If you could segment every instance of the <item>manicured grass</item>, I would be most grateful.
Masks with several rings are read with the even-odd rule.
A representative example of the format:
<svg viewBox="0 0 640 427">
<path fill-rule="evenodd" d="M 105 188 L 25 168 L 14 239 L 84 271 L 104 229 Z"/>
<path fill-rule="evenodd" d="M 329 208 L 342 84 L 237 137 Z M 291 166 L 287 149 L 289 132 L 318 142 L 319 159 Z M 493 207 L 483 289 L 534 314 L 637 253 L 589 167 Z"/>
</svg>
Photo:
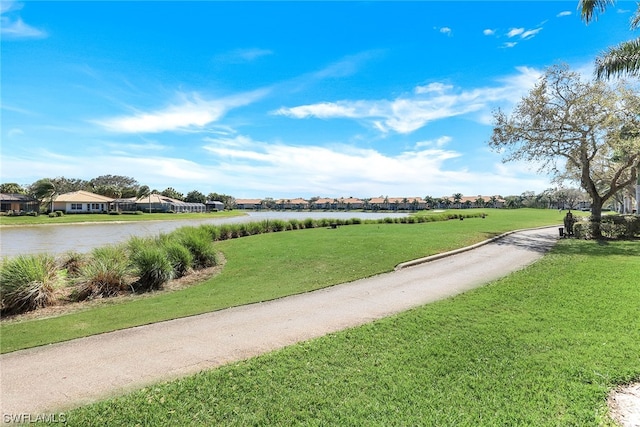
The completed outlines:
<svg viewBox="0 0 640 427">
<path fill-rule="evenodd" d="M 30 216 L 0 216 L 0 227 L 5 226 L 15 226 L 45 224 L 63 224 L 87 222 L 113 222 L 136 221 L 163 220 L 209 219 L 212 218 L 237 216 L 245 215 L 240 211 L 219 211 L 221 212 L 203 213 L 195 213 L 173 214 L 163 213 L 123 214 L 119 215 L 99 214 L 70 214 L 51 218 L 44 214 L 36 217 Z"/>
<path fill-rule="evenodd" d="M 216 245 L 225 255 L 227 262 L 221 274 L 201 284 L 180 291 L 120 302 L 108 303 L 102 306 L 52 318 L 0 324 L 1 349 L 3 353 L 104 332 L 217 310 L 309 291 L 389 271 L 401 262 L 469 245 L 510 230 L 559 223 L 563 216 L 555 210 L 525 210 L 514 211 L 488 210 L 488 218 L 414 224 L 369 224 L 342 226 L 336 229 L 323 228 L 266 234 L 220 242 Z"/>
<path fill-rule="evenodd" d="M 127 395 L 68 412 L 65 416 L 70 425 L 340 425 L 537 426 L 584 426 L 613 425 L 607 418 L 606 395 L 613 386 L 640 378 L 640 245 L 636 242 L 613 242 L 606 244 L 589 241 L 563 240 L 550 254 L 532 266 L 482 288 L 369 324 L 289 347 L 279 351 L 180 380 L 145 388 Z"/>
</svg>

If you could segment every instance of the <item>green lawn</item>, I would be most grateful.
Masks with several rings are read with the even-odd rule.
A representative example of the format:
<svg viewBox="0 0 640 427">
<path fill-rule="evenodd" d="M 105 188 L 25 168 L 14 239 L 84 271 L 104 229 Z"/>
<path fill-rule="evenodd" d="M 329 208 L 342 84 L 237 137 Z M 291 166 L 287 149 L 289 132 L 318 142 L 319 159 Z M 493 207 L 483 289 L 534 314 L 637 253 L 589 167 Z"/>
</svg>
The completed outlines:
<svg viewBox="0 0 640 427">
<path fill-rule="evenodd" d="M 606 396 L 611 387 L 640 378 L 640 245 L 636 242 L 612 242 L 604 244 L 590 241 L 563 240 L 551 253 L 537 263 L 492 284 L 458 296 L 359 327 L 288 347 L 279 351 L 175 381 L 146 388 L 127 395 L 68 412 L 65 416 L 70 425 L 202 425 L 224 425 L 483 426 L 586 426 L 613 425 L 607 418 Z"/>
<path fill-rule="evenodd" d="M 213 218 L 245 215 L 240 211 L 220 211 L 222 212 L 173 214 L 163 213 L 123 214 L 119 215 L 99 214 L 70 214 L 51 218 L 46 215 L 40 215 L 36 217 L 30 216 L 8 216 L 4 215 L 0 216 L 0 227 L 5 226 L 18 226 L 44 224 L 63 224 L 89 222 L 111 222 L 134 221 L 165 220 L 207 219 Z"/>
</svg>

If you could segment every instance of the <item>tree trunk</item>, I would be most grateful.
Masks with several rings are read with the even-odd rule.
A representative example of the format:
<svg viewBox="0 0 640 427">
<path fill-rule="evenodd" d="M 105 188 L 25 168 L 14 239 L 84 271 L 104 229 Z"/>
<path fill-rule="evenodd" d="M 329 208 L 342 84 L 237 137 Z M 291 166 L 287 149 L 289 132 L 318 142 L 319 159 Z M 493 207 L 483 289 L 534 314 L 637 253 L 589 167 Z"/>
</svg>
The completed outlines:
<svg viewBox="0 0 640 427">
<path fill-rule="evenodd" d="M 602 209 L 604 202 L 603 198 L 597 197 L 592 197 L 591 216 L 590 220 L 593 233 L 593 238 L 598 239 L 602 238 L 601 224 L 602 214 Z"/>
</svg>

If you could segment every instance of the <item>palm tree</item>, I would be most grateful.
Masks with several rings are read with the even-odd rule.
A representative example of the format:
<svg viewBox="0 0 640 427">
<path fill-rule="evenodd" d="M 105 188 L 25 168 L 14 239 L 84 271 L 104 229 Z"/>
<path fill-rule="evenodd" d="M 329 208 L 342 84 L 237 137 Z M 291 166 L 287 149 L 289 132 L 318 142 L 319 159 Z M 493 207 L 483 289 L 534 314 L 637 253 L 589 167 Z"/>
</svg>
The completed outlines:
<svg viewBox="0 0 640 427">
<path fill-rule="evenodd" d="M 458 206 L 458 209 L 462 208 L 461 207 L 461 202 L 463 195 L 460 193 L 455 193 L 454 195 L 453 193 L 454 204 L 455 202 Z"/>
<path fill-rule="evenodd" d="M 432 196 L 425 196 L 424 199 L 427 206 L 427 209 L 433 208 L 435 204 L 436 201 L 435 200 Z"/>
<path fill-rule="evenodd" d="M 151 213 L 151 197 L 150 197 L 152 193 L 149 187 L 145 185 L 139 188 L 137 192 L 137 198 L 140 199 L 147 197 L 149 198 L 149 213 Z"/>
<path fill-rule="evenodd" d="M 596 59 L 596 75 L 599 80 L 603 77 L 608 79 L 612 76 L 628 75 L 640 77 L 640 37 L 620 44 L 610 48 L 602 55 Z M 604 12 L 608 6 L 614 4 L 614 0 L 580 0 L 579 4 L 580 6 L 582 19 L 588 24 L 596 19 L 597 12 Z M 631 21 L 631 29 L 634 30 L 640 28 L 640 2 L 636 11 Z"/>
<path fill-rule="evenodd" d="M 51 212 L 55 211 L 54 210 L 54 201 L 57 191 L 55 184 L 51 180 L 47 179 L 42 179 L 34 183 L 31 190 L 36 199 L 38 199 L 41 203 L 45 201 L 45 199 L 49 199 L 51 206 Z"/>
</svg>

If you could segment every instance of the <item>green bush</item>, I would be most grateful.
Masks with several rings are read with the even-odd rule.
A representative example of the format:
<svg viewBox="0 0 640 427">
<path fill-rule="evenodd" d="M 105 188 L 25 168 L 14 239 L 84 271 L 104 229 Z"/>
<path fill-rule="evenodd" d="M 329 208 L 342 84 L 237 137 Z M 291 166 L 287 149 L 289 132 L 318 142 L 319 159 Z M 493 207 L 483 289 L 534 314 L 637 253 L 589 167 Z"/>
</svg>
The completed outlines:
<svg viewBox="0 0 640 427">
<path fill-rule="evenodd" d="M 272 220 L 270 221 L 269 222 L 269 231 L 273 232 L 277 232 L 286 230 L 287 226 L 286 222 L 282 220 Z"/>
<path fill-rule="evenodd" d="M 87 263 L 80 268 L 79 275 L 79 288 L 76 295 L 77 299 L 82 300 L 90 298 L 116 296 L 128 288 L 131 277 L 131 272 L 128 258 L 124 247 L 118 246 L 107 246 L 94 249 L 91 253 L 90 257 Z"/>
<path fill-rule="evenodd" d="M 132 266 L 139 277 L 137 281 L 132 285 L 136 292 L 140 291 L 144 292 L 161 289 L 164 284 L 171 280 L 174 276 L 174 268 L 163 247 L 156 245 L 147 245 L 131 253 L 130 260 Z"/>
<path fill-rule="evenodd" d="M 619 240 L 620 239 L 631 239 L 640 235 L 640 217 L 629 215 L 607 215 L 602 217 L 600 225 L 601 233 L 604 238 Z M 588 217 L 574 224 L 573 230 L 576 238 L 589 240 L 594 238 L 596 224 L 592 223 Z"/>
<path fill-rule="evenodd" d="M 213 243 L 207 230 L 199 227 L 184 227 L 171 234 L 175 239 L 187 248 L 193 257 L 193 264 L 194 268 L 205 268 L 217 265 L 217 254 Z"/>
<path fill-rule="evenodd" d="M 613 239 L 630 239 L 639 234 L 640 234 L 640 217 L 629 215 L 607 215 L 602 217 L 601 226 L 602 236 Z"/>
<path fill-rule="evenodd" d="M 51 305 L 55 300 L 54 291 L 60 286 L 62 281 L 54 258 L 46 254 L 39 255 L 23 255 L 3 261 L 0 267 L 0 309 L 3 314 L 16 314 Z"/>
<path fill-rule="evenodd" d="M 165 241 L 163 244 L 164 251 L 172 266 L 175 277 L 181 277 L 187 274 L 189 270 L 193 267 L 193 256 L 189 250 L 179 242 L 171 241 Z"/>
</svg>

